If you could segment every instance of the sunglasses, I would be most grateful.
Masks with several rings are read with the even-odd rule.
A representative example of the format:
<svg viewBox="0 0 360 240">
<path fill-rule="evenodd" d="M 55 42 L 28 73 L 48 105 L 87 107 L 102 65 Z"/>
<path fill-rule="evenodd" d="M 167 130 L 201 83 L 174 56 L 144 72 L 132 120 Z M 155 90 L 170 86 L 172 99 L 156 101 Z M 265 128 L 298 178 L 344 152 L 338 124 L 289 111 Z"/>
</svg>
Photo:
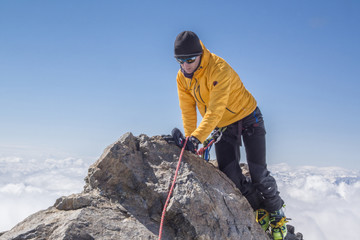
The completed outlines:
<svg viewBox="0 0 360 240">
<path fill-rule="evenodd" d="M 198 56 L 193 56 L 195 57 L 185 58 L 176 58 L 176 59 L 180 64 L 184 64 L 185 62 L 189 64 L 195 62 L 195 61 Z"/>
</svg>

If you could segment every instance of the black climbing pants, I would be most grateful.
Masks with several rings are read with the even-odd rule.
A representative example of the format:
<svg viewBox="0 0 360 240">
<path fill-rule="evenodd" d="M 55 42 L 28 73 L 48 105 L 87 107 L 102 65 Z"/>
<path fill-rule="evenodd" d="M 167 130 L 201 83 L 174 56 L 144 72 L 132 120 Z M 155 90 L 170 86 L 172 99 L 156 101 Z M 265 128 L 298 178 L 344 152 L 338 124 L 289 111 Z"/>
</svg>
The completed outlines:
<svg viewBox="0 0 360 240">
<path fill-rule="evenodd" d="M 284 203 L 280 197 L 276 182 L 267 169 L 266 156 L 265 134 L 266 134 L 263 118 L 260 109 L 257 107 L 254 112 L 241 120 L 229 125 L 224 132 L 219 142 L 215 144 L 215 150 L 219 168 L 223 172 L 231 179 L 247 199 L 254 210 L 263 208 L 270 212 L 272 212 L 280 209 Z M 246 178 L 242 173 L 239 163 L 240 161 L 240 147 L 244 143 L 251 180 Z"/>
</svg>

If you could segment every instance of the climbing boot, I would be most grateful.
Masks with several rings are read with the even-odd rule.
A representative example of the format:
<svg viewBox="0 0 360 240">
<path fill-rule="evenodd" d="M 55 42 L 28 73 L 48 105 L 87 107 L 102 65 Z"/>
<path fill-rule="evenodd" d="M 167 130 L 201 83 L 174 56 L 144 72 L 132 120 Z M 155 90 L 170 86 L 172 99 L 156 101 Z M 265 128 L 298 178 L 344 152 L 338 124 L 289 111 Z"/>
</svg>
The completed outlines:
<svg viewBox="0 0 360 240">
<path fill-rule="evenodd" d="M 270 218 L 271 234 L 274 240 L 280 240 L 285 239 L 286 235 L 287 235 L 286 218 L 284 213 L 282 209 L 279 210 L 274 212 L 271 212 L 270 214 Z"/>
<path fill-rule="evenodd" d="M 263 230 L 266 231 L 268 230 L 270 222 L 270 216 L 268 212 L 264 209 L 259 209 L 255 211 L 256 220 L 260 225 Z"/>
</svg>

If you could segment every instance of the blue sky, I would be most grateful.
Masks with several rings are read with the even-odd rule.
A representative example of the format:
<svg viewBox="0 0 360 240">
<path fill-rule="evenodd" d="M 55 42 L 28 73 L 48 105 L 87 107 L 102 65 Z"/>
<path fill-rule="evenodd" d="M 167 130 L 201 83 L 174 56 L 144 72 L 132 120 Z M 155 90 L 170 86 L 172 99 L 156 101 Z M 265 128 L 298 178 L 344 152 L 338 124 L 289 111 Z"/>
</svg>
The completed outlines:
<svg viewBox="0 0 360 240">
<path fill-rule="evenodd" d="M 237 72 L 247 88 L 255 97 L 264 115 L 267 129 L 268 164 L 287 163 L 291 165 L 340 166 L 353 169 L 360 169 L 358 150 L 360 141 L 360 88 L 359 84 L 360 68 L 360 30 L 359 1 L 333 1 L 208 1 L 38 1 L 0 1 L 0 157 L 14 157 L 33 158 L 46 156 L 59 157 L 78 157 L 94 161 L 102 152 L 104 148 L 129 131 L 137 135 L 144 133 L 151 136 L 170 133 L 173 127 L 182 127 L 175 80 L 179 66 L 173 57 L 173 43 L 177 34 L 185 29 L 196 32 L 207 48 L 225 59 Z"/>
</svg>

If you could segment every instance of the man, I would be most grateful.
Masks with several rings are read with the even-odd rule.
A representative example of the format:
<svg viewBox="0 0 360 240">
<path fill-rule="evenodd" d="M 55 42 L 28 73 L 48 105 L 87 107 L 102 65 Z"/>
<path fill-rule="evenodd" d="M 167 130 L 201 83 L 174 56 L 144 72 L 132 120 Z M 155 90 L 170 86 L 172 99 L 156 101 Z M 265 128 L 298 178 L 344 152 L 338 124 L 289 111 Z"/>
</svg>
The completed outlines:
<svg viewBox="0 0 360 240">
<path fill-rule="evenodd" d="M 270 223 L 273 239 L 283 239 L 287 233 L 285 217 L 282 208 L 284 201 L 280 198 L 276 182 L 267 169 L 265 154 L 265 129 L 262 115 L 255 99 L 244 86 L 238 75 L 225 60 L 208 51 L 195 33 L 188 31 L 183 31 L 176 37 L 174 48 L 175 58 L 181 64 L 177 76 L 177 83 L 179 99 L 185 133 L 185 136 L 189 136 L 188 149 L 197 149 L 198 144 L 204 142 L 214 129 L 225 129 L 219 142 L 215 144 L 215 148 L 219 169 L 231 179 L 247 199 L 257 214 L 257 220 L 266 231 Z M 239 165 L 240 157 L 240 146 L 243 139 L 251 178 L 251 183 L 242 173 Z M 197 127 L 197 117 L 196 106 L 203 118 Z"/>
</svg>

